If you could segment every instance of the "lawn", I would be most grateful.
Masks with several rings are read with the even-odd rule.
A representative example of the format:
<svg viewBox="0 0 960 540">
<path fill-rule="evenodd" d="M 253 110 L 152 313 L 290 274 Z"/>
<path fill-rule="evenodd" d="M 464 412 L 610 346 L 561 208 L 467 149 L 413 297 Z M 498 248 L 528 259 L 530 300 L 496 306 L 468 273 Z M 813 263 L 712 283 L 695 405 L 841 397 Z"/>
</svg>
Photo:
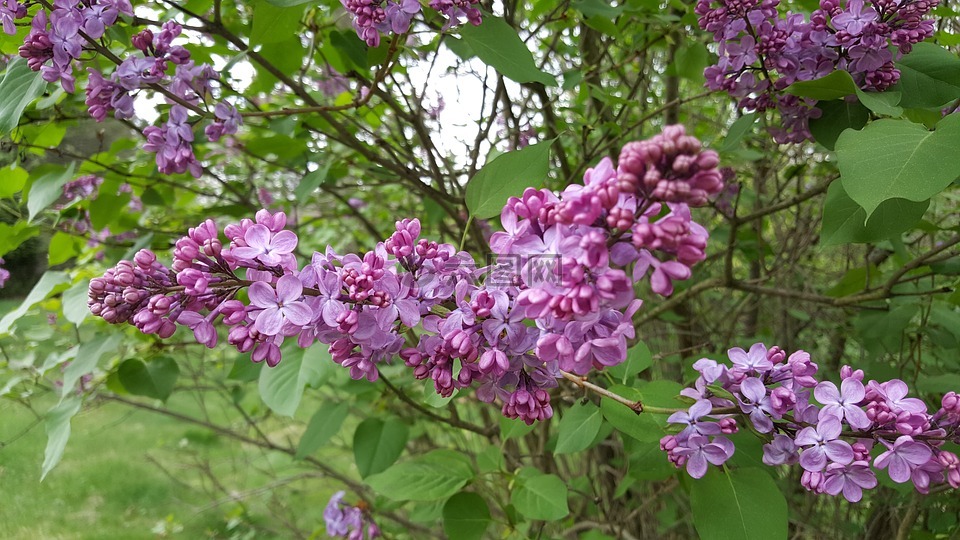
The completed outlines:
<svg viewBox="0 0 960 540">
<path fill-rule="evenodd" d="M 281 479 L 295 477 L 304 471 L 288 456 L 247 446 L 210 433 L 201 427 L 113 402 L 88 403 L 72 421 L 72 434 L 61 462 L 41 483 L 40 474 L 47 437 L 42 423 L 37 426 L 31 412 L 7 396 L 0 400 L 0 479 L 5 501 L 0 506 L 0 539 L 30 539 L 247 538 L 289 538 L 276 514 L 287 512 L 301 529 L 323 528 L 322 511 L 326 500 L 336 488 L 322 478 L 312 477 L 287 483 Z M 198 418 L 205 412 L 217 423 L 230 424 L 232 407 L 222 400 L 210 399 L 202 406 L 188 393 L 175 393 L 168 407 Z M 34 315 L 17 325 L 22 335 L 40 336 L 51 330 L 43 315 Z M 31 405 L 42 414 L 57 402 L 55 396 L 31 397 Z M 20 302 L 0 300 L 0 315 Z M 16 348 L 18 338 L 5 338 L 2 344 L 8 351 Z M 298 433 L 271 434 L 281 441 Z M 276 481 L 277 489 L 262 489 Z"/>
</svg>

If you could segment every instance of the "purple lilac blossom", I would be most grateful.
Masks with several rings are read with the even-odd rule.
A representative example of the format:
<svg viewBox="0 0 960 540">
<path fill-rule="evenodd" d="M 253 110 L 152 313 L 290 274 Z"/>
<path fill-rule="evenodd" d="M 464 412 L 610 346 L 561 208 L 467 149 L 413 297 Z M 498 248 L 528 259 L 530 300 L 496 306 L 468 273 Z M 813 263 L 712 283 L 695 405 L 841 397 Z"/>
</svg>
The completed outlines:
<svg viewBox="0 0 960 540">
<path fill-rule="evenodd" d="M 705 69 L 708 89 L 728 91 L 742 109 L 761 111 L 777 108 L 783 123 L 770 132 L 779 143 L 795 143 L 811 139 L 809 120 L 820 116 L 816 101 L 786 94 L 782 91 L 795 82 L 821 78 L 836 70 L 848 71 L 862 90 L 881 91 L 895 84 L 900 76 L 894 63 L 901 55 L 909 53 L 913 44 L 930 37 L 934 30 L 933 20 L 926 18 L 939 0 L 922 0 L 911 2 L 887 2 L 880 0 L 821 0 L 819 6 L 807 19 L 803 14 L 790 12 L 782 15 L 778 12 L 779 0 L 699 0 L 695 9 L 700 27 L 714 34 L 719 61 Z"/>
<path fill-rule="evenodd" d="M 5 263 L 4 259 L 0 257 L 0 288 L 3 288 L 11 276 L 11 273 L 6 269 L 2 267 Z"/>
<path fill-rule="evenodd" d="M 359 506 L 350 506 L 343 503 L 344 491 L 338 491 L 331 497 L 323 512 L 327 535 L 332 538 L 339 537 L 346 538 L 350 540 L 372 540 L 381 536 L 380 530 L 366 511 Z"/>
<path fill-rule="evenodd" d="M 90 310 L 112 323 L 130 322 L 145 332 L 168 337 L 178 325 L 187 327 L 208 348 L 216 345 L 216 323 L 228 326 L 228 343 L 273 367 L 282 360 L 281 346 L 288 337 L 305 349 L 318 341 L 328 346 L 333 361 L 348 369 L 354 379 L 377 380 L 380 365 L 398 355 L 418 379 L 432 379 L 436 392 L 444 397 L 474 385 L 481 401 L 500 401 L 503 415 L 530 423 L 553 416 L 549 393 L 563 370 L 581 374 L 623 363 L 634 330 L 631 318 L 640 306 L 632 283 L 650 273 L 654 291 L 666 294 L 651 266 L 677 265 L 687 272 L 673 273 L 671 279 L 689 278 L 689 268 L 703 259 L 707 233 L 691 220 L 689 206 L 701 204 L 721 190 L 714 152 L 704 150 L 677 125 L 651 140 L 625 170 L 636 177 L 641 168 L 663 179 L 652 189 L 640 188 L 620 175 L 609 158 L 586 172 L 583 184 L 572 185 L 559 194 L 533 189 L 507 201 L 502 213 L 504 232 L 492 234 L 491 247 L 500 257 L 519 257 L 523 272 L 504 276 L 477 266 L 470 254 L 422 237 L 418 219 L 398 220 L 394 234 L 365 254 L 314 253 L 309 263 L 301 264 L 296 259 L 297 235 L 286 229 L 286 214 L 260 210 L 255 221 L 246 219 L 219 229 L 209 219 L 176 242 L 172 267 L 161 266 L 152 252 L 144 250 L 90 284 Z M 183 169 L 192 136 L 184 109 L 174 105 L 166 128 L 147 128 L 148 148 L 157 151 L 161 170 Z M 713 463 L 726 442 L 707 442 L 698 456 Z M 402 333 L 417 326 L 422 328 L 418 341 L 407 346 Z M 734 433 L 737 424 L 730 418 L 710 435 Z M 774 399 L 758 395 L 760 410 L 772 410 Z M 233 297 L 243 287 L 249 287 L 247 305 Z"/>
<path fill-rule="evenodd" d="M 900 483 L 911 482 L 919 493 L 928 493 L 931 487 L 942 484 L 960 488 L 960 458 L 942 448 L 943 442 L 960 442 L 960 397 L 952 391 L 943 397 L 939 411 L 929 415 L 924 402 L 908 396 L 907 384 L 898 379 L 882 382 L 871 380 L 864 386 L 865 372 L 843 365 L 840 386 L 816 378 L 817 366 L 803 350 L 787 356 L 782 349 L 757 343 L 748 352 L 736 347 L 728 351 L 731 367 L 703 358 L 692 365 L 700 374 L 692 388 L 685 389 L 681 395 L 696 400 L 689 410 L 675 413 L 667 419 L 680 430 L 661 439 L 661 447 L 677 468 L 686 465 L 690 476 L 701 477 L 709 463 L 720 465 L 730 456 L 708 445 L 708 438 L 718 439 L 730 431 L 727 424 L 737 412 L 747 417 L 766 441 L 761 461 L 770 466 L 799 464 L 803 469 L 801 486 L 818 494 L 841 495 L 852 503 L 862 499 L 864 490 L 877 487 L 876 471 L 886 469 L 891 479 Z M 872 459 L 870 451 L 876 441 L 887 449 Z M 710 388 L 721 386 L 726 393 L 718 396 Z M 698 461 L 692 467 L 688 461 L 694 455 Z"/>
</svg>

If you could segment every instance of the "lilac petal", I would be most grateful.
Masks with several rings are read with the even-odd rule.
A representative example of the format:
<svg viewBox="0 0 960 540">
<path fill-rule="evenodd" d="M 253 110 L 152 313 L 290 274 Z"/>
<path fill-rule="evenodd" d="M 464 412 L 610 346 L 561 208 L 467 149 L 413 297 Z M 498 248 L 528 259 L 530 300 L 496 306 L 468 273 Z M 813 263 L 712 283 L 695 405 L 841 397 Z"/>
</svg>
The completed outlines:
<svg viewBox="0 0 960 540">
<path fill-rule="evenodd" d="M 854 453 L 850 445 L 844 441 L 835 440 L 827 442 L 824 446 L 824 451 L 826 455 L 830 460 L 841 464 L 846 465 L 852 462 L 854 457 Z"/>
<path fill-rule="evenodd" d="M 712 403 L 708 400 L 699 400 L 689 408 L 689 418 L 692 420 L 697 420 L 710 413 L 713 407 Z"/>
<path fill-rule="evenodd" d="M 768 433 L 772 431 L 774 427 L 773 421 L 760 409 L 756 408 L 750 414 L 750 418 L 755 428 L 762 433 Z"/>
<path fill-rule="evenodd" d="M 297 235 L 291 231 L 283 230 L 273 236 L 271 243 L 272 247 L 272 252 L 280 254 L 284 254 L 291 253 L 296 248 L 298 241 Z"/>
<path fill-rule="evenodd" d="M 691 455 L 687 463 L 686 469 L 690 476 L 696 479 L 702 478 L 706 473 L 708 466 L 707 460 L 701 452 L 697 452 Z"/>
<path fill-rule="evenodd" d="M 263 253 L 261 249 L 254 248 L 250 247 L 236 247 L 231 250 L 231 254 L 235 257 L 241 259 L 251 260 L 259 256 Z"/>
<path fill-rule="evenodd" d="M 889 460 L 888 471 L 889 476 L 894 482 L 901 483 L 907 482 L 910 478 L 911 474 L 911 469 L 908 463 L 904 460 L 895 455 Z"/>
<path fill-rule="evenodd" d="M 708 444 L 703 447 L 702 452 L 705 458 L 711 463 L 718 466 L 723 464 L 728 458 L 728 457 L 724 449 L 714 444 Z"/>
<path fill-rule="evenodd" d="M 814 390 L 814 395 L 819 402 L 824 405 L 831 404 L 835 404 L 840 402 L 840 393 L 837 388 L 832 382 L 824 381 L 817 385 Z"/>
<path fill-rule="evenodd" d="M 904 381 L 897 379 L 893 379 L 884 384 L 884 391 L 887 398 L 895 402 L 907 396 L 908 391 L 908 386 Z"/>
<path fill-rule="evenodd" d="M 848 405 L 844 407 L 844 415 L 848 423 L 855 429 L 862 430 L 869 428 L 872 423 L 864 411 L 855 405 Z"/>
<path fill-rule="evenodd" d="M 804 427 L 797 435 L 795 439 L 795 444 L 798 446 L 807 446 L 816 444 L 821 440 L 819 435 L 813 427 Z"/>
<path fill-rule="evenodd" d="M 800 455 L 799 464 L 806 470 L 812 472 L 818 472 L 823 470 L 826 464 L 826 457 L 823 448 L 819 446 L 813 446 L 803 451 Z"/>
<path fill-rule="evenodd" d="M 271 233 L 266 226 L 259 224 L 255 224 L 248 229 L 244 235 L 244 240 L 249 247 L 260 248 L 258 251 L 264 250 L 269 246 Z"/>
<path fill-rule="evenodd" d="M 282 308 L 282 312 L 285 318 L 292 324 L 299 326 L 308 325 L 313 318 L 313 312 L 305 302 L 293 302 L 288 304 L 287 304 Z"/>
<path fill-rule="evenodd" d="M 261 333 L 268 335 L 276 335 L 280 332 L 283 322 L 283 317 L 278 306 L 274 306 L 261 311 L 258 315 L 254 324 L 254 328 Z"/>
<path fill-rule="evenodd" d="M 841 394 L 846 403 L 858 403 L 864 399 L 865 393 L 865 388 L 861 382 L 851 377 L 843 380 L 841 384 Z"/>
<path fill-rule="evenodd" d="M 856 484 L 848 480 L 843 484 L 843 494 L 845 499 L 850 502 L 853 503 L 859 502 L 862 498 L 862 491 L 861 487 Z"/>
<path fill-rule="evenodd" d="M 267 283 L 260 281 L 256 281 L 248 288 L 248 294 L 251 304 L 257 307 L 265 308 L 277 306 L 277 295 L 273 288 Z"/>
<path fill-rule="evenodd" d="M 288 303 L 299 299 L 303 290 L 302 284 L 298 278 L 289 274 L 280 277 L 276 285 L 276 298 L 282 303 Z"/>
<path fill-rule="evenodd" d="M 743 380 L 740 389 L 741 393 L 753 403 L 760 403 L 766 395 L 766 387 L 759 378 L 753 377 Z"/>
<path fill-rule="evenodd" d="M 923 443 L 915 442 L 901 445 L 896 451 L 897 455 L 913 465 L 919 466 L 928 462 L 932 457 L 932 452 L 929 446 Z"/>
<path fill-rule="evenodd" d="M 840 493 L 848 482 L 846 482 L 843 474 L 835 474 L 827 478 L 824 483 L 823 486 L 824 491 L 829 494 L 835 496 Z"/>
<path fill-rule="evenodd" d="M 839 436 L 842 431 L 842 425 L 839 419 L 829 415 L 820 419 L 816 431 L 821 436 L 821 440 L 833 440 L 839 437 Z"/>
</svg>

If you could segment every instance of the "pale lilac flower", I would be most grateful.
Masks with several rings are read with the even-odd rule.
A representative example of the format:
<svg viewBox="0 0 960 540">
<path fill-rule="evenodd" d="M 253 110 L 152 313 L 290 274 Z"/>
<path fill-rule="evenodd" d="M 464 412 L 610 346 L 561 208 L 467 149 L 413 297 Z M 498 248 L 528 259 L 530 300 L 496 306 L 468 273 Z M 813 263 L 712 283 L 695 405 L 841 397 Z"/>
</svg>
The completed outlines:
<svg viewBox="0 0 960 540">
<path fill-rule="evenodd" d="M 830 415 L 820 420 L 816 427 L 805 427 L 797 435 L 795 441 L 797 446 L 806 447 L 800 455 L 799 463 L 806 470 L 813 472 L 820 472 L 826 467 L 828 459 L 834 462 L 845 464 L 849 463 L 853 460 L 854 454 L 850 445 L 845 441 L 837 440 L 842 430 L 842 425 L 838 419 Z"/>
<path fill-rule="evenodd" d="M 877 479 L 866 461 L 855 461 L 848 464 L 834 463 L 829 464 L 825 470 L 823 488 L 824 492 L 836 496 L 842 492 L 844 497 L 847 501 L 855 503 L 861 501 L 863 489 L 871 489 L 877 486 Z"/>
<path fill-rule="evenodd" d="M 249 289 L 250 305 L 263 309 L 257 314 L 254 328 L 265 335 L 278 335 L 285 322 L 297 326 L 307 325 L 313 317 L 313 312 L 306 303 L 300 300 L 303 288 L 301 283 L 297 277 L 290 275 L 285 275 L 278 280 L 275 289 L 268 284 L 260 281 L 253 283 Z"/>
<path fill-rule="evenodd" d="M 824 406 L 820 413 L 822 418 L 825 415 L 832 415 L 839 419 L 845 419 L 854 429 L 863 430 L 869 427 L 872 423 L 865 413 L 858 405 L 865 397 L 865 389 L 861 382 L 853 378 L 848 378 L 843 380 L 839 391 L 834 383 L 827 381 L 819 383 L 814 390 L 814 396 Z"/>
<path fill-rule="evenodd" d="M 706 435 L 715 435 L 719 434 L 721 430 L 717 422 L 700 420 L 710 413 L 713 406 L 709 400 L 699 400 L 690 407 L 688 411 L 679 411 L 672 414 L 668 417 L 667 422 L 670 423 L 683 424 L 687 426 L 681 431 L 681 435 L 693 434 Z"/>
<path fill-rule="evenodd" d="M 712 443 L 706 436 L 695 435 L 690 437 L 685 443 L 685 447 L 678 448 L 674 451 L 679 455 L 687 458 L 686 467 L 688 474 L 694 478 L 702 478 L 706 473 L 709 464 L 722 465 L 734 454 L 734 444 L 724 437 L 715 437 Z"/>
<path fill-rule="evenodd" d="M 773 441 L 765 445 L 764 444 L 762 461 L 766 464 L 772 466 L 788 464 L 787 465 L 795 464 L 798 460 L 798 448 L 791 437 L 783 434 L 776 434 Z"/>
<path fill-rule="evenodd" d="M 910 480 L 912 471 L 928 462 L 933 455 L 929 445 L 915 440 L 909 436 L 901 436 L 891 445 L 882 440 L 888 447 L 887 451 L 879 455 L 874 462 L 874 466 L 879 469 L 888 469 L 888 473 L 891 479 L 899 484 Z"/>
<path fill-rule="evenodd" d="M 298 240 L 297 235 L 291 231 L 283 230 L 273 235 L 266 226 L 258 223 L 250 227 L 244 234 L 244 240 L 247 246 L 232 248 L 231 253 L 236 257 L 249 260 L 258 260 L 266 266 L 273 266 L 281 263 L 282 256 L 292 253 L 296 247 Z"/>
</svg>

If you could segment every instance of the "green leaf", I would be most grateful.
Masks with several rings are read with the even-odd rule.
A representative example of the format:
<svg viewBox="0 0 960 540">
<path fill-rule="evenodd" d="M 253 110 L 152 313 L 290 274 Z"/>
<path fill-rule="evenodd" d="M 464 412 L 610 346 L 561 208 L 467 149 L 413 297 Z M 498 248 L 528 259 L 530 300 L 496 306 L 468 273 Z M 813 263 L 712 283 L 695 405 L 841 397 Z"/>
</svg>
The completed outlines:
<svg viewBox="0 0 960 540">
<path fill-rule="evenodd" d="M 71 428 L 70 422 L 80 409 L 82 401 L 76 396 L 72 396 L 49 410 L 45 415 L 44 424 L 48 440 L 45 448 L 41 474 L 41 482 L 48 473 L 58 464 L 62 457 L 67 442 L 70 436 Z"/>
<path fill-rule="evenodd" d="M 138 359 L 130 358 L 121 363 L 118 369 L 118 378 L 123 387 L 131 394 L 148 397 L 165 401 L 172 392 L 180 372 L 176 362 L 173 358 L 162 356 L 151 360 L 146 363 Z"/>
<path fill-rule="evenodd" d="M 365 481 L 377 492 L 391 499 L 402 501 L 433 501 L 447 498 L 457 492 L 468 482 L 474 478 L 474 472 L 469 459 L 461 453 L 444 449 L 439 449 L 394 465 L 383 472 L 368 477 Z"/>
<path fill-rule="evenodd" d="M 629 386 L 629 381 L 652 365 L 652 354 L 644 342 L 638 341 L 634 346 L 627 350 L 627 356 L 625 361 L 618 365 L 606 369 L 615 379 L 619 379 L 622 384 Z"/>
<path fill-rule="evenodd" d="M 784 92 L 798 96 L 818 100 L 832 100 L 839 99 L 852 94 L 856 92 L 857 87 L 849 73 L 841 70 L 837 70 L 821 78 L 814 80 L 797 82 L 787 87 Z"/>
<path fill-rule="evenodd" d="M 58 265 L 71 259 L 80 253 L 80 246 L 77 244 L 79 239 L 82 243 L 82 238 L 71 235 L 64 232 L 58 231 L 51 238 L 48 249 L 48 262 L 50 266 Z"/>
<path fill-rule="evenodd" d="M 370 475 L 382 472 L 392 465 L 402 453 L 408 440 L 409 430 L 405 424 L 395 419 L 387 421 L 376 418 L 368 418 L 359 424 L 355 432 L 353 440 L 353 446 L 356 465 L 361 477 L 365 478 Z"/>
<path fill-rule="evenodd" d="M 528 478 L 522 479 L 520 486 L 511 492 L 511 502 L 524 517 L 534 520 L 556 521 L 570 514 L 567 502 L 567 485 L 558 477 L 551 474 L 545 474 Z"/>
<path fill-rule="evenodd" d="M 253 24 L 249 39 L 251 46 L 262 44 L 280 42 L 298 33 L 300 20 L 303 14 L 303 7 L 283 7 L 267 0 L 259 0 L 254 3 L 253 12 Z M 291 4 L 295 6 L 300 4 Z"/>
<path fill-rule="evenodd" d="M 609 19 L 613 19 L 619 16 L 625 9 L 625 5 L 613 6 L 605 0 L 577 0 L 571 4 L 573 8 L 581 12 L 587 17 L 601 16 Z"/>
<path fill-rule="evenodd" d="M 487 502 L 480 495 L 469 492 L 463 492 L 453 495 L 445 504 L 442 512 L 443 518 L 443 530 L 449 538 L 461 540 L 478 540 L 482 539 L 491 520 L 491 516 Z"/>
<path fill-rule="evenodd" d="M 29 213 L 29 220 L 31 223 L 38 213 L 45 209 L 62 195 L 62 187 L 73 175 L 75 167 L 75 163 L 71 163 L 67 169 L 55 170 L 41 176 L 32 182 L 29 193 L 27 202 L 27 206 Z"/>
<path fill-rule="evenodd" d="M 249 357 L 242 355 L 237 356 L 231 369 L 226 378 L 230 380 L 245 382 L 256 380 L 261 376 L 262 368 L 260 364 L 253 362 Z"/>
<path fill-rule="evenodd" d="M 539 82 L 547 86 L 557 86 L 556 79 L 538 68 L 531 53 L 514 29 L 501 17 L 485 16 L 482 24 L 478 26 L 466 25 L 462 27 L 460 33 L 463 40 L 478 58 L 504 76 L 518 83 Z"/>
<path fill-rule="evenodd" d="M 70 280 L 64 272 L 54 271 L 47 271 L 40 279 L 31 291 L 19 306 L 15 309 L 7 313 L 0 321 L 0 334 L 8 333 L 14 322 L 24 315 L 33 305 L 43 300 L 58 286 L 70 282 Z"/>
<path fill-rule="evenodd" d="M 745 135 L 751 131 L 755 123 L 757 117 L 757 113 L 749 113 L 740 117 L 731 125 L 723 142 L 718 150 L 721 152 L 727 152 L 737 147 Z"/>
<path fill-rule="evenodd" d="M 881 203 L 870 218 L 866 220 L 866 211 L 847 195 L 840 182 L 833 182 L 829 187 L 824 205 L 820 243 L 825 246 L 849 243 L 871 243 L 898 236 L 919 222 L 929 205 L 929 201 L 915 202 L 902 199 L 889 199 Z"/>
<path fill-rule="evenodd" d="M 514 438 L 522 438 L 534 429 L 534 425 L 529 425 L 519 419 L 511 419 L 501 416 L 499 420 L 499 424 L 501 437 L 504 441 Z"/>
<path fill-rule="evenodd" d="M 15 165 L 10 165 L 12 166 L 0 168 L 0 198 L 8 198 L 21 191 L 23 188 L 29 175 L 25 170 Z"/>
<path fill-rule="evenodd" d="M 294 190 L 297 201 L 301 204 L 306 203 L 313 194 L 317 187 L 326 182 L 332 162 L 328 161 L 325 165 L 312 172 L 310 172 L 303 177 L 300 182 Z"/>
<path fill-rule="evenodd" d="M 88 298 L 89 280 L 83 280 L 63 293 L 61 301 L 61 309 L 64 316 L 68 321 L 78 326 L 83 322 L 89 313 L 89 309 L 87 303 Z"/>
<path fill-rule="evenodd" d="M 539 186 L 547 176 L 549 169 L 550 148 L 555 139 L 551 139 L 514 151 L 502 154 L 484 165 L 466 185 L 465 202 L 470 212 L 475 218 L 486 219 L 499 215 L 509 196 L 519 196 L 526 187 Z"/>
<path fill-rule="evenodd" d="M 903 108 L 898 106 L 902 98 L 902 92 L 889 89 L 883 92 L 865 92 L 857 87 L 857 94 L 858 98 L 862 104 L 875 113 L 882 115 L 893 116 L 900 116 L 903 112 Z"/>
<path fill-rule="evenodd" d="M 654 422 L 651 415 L 638 414 L 619 402 L 602 397 L 600 406 L 603 417 L 621 433 L 640 441 L 650 442 L 659 441 L 664 435 L 662 428 Z M 640 394 L 638 390 L 625 386 L 615 385 L 609 390 L 626 398 L 633 400 L 640 399 Z"/>
<path fill-rule="evenodd" d="M 599 407 L 589 402 L 576 404 L 565 411 L 557 427 L 558 437 L 555 453 L 559 454 L 579 452 L 589 447 L 599 431 L 602 423 L 602 417 Z"/>
<path fill-rule="evenodd" d="M 296 6 L 313 2 L 316 0 L 265 0 L 269 3 L 277 7 L 284 8 Z"/>
<path fill-rule="evenodd" d="M 0 223 L 0 256 L 4 255 L 14 250 L 27 240 L 39 234 L 39 228 L 30 225 L 24 221 L 18 221 L 12 225 L 4 223 Z"/>
<path fill-rule="evenodd" d="M 329 361 L 329 354 L 325 345 L 315 345 L 305 350 L 297 349 L 288 352 L 284 351 L 283 358 L 279 365 L 272 368 L 265 364 L 262 366 L 258 385 L 262 401 L 272 410 L 279 415 L 292 417 L 296 411 L 302 398 L 304 387 L 310 384 L 317 384 L 322 362 Z"/>
<path fill-rule="evenodd" d="M 702 540 L 771 540 L 787 538 L 787 506 L 785 498 L 771 477 L 763 469 L 747 468 L 724 472 L 711 467 L 706 476 L 691 482 L 690 499 L 694 525 Z"/>
<path fill-rule="evenodd" d="M 301 438 L 296 451 L 295 459 L 300 460 L 312 454 L 330 440 L 340 429 L 349 411 L 348 402 L 341 402 L 335 405 L 328 403 L 323 403 L 314 414 Z"/>
<path fill-rule="evenodd" d="M 690 80 L 700 82 L 704 81 L 704 70 L 711 62 L 709 52 L 704 44 L 699 41 L 688 41 L 676 51 L 674 62 L 672 66 L 680 77 Z"/>
<path fill-rule="evenodd" d="M 24 59 L 16 56 L 7 66 L 4 76 L 0 83 L 0 135 L 5 135 L 11 132 L 18 124 L 21 116 L 26 106 L 43 93 L 47 84 L 41 77 L 40 72 L 31 70 Z"/>
<path fill-rule="evenodd" d="M 829 150 L 833 150 L 840 135 L 847 129 L 860 130 L 866 125 L 869 119 L 869 111 L 860 102 L 849 102 L 845 100 L 834 100 L 832 101 L 822 101 L 817 104 L 822 113 L 819 118 L 810 119 L 809 128 L 816 141 Z"/>
<path fill-rule="evenodd" d="M 897 65 L 901 73 L 899 81 L 895 88 L 903 92 L 899 105 L 904 108 L 938 108 L 960 97 L 960 58 L 934 43 L 916 43 L 909 54 L 900 59 Z"/>
<path fill-rule="evenodd" d="M 93 371 L 103 356 L 109 353 L 116 353 L 121 341 L 121 336 L 118 332 L 98 335 L 80 344 L 75 358 L 65 369 L 63 373 L 63 382 L 61 390 L 61 396 L 66 396 L 71 394 L 77 381 L 83 376 Z"/>
<path fill-rule="evenodd" d="M 871 123 L 861 131 L 848 130 L 841 134 L 836 145 L 837 160 L 844 189 L 850 197 L 865 209 L 868 218 L 884 200 L 899 198 L 920 202 L 929 199 L 944 189 L 960 175 L 960 160 L 956 159 L 956 150 L 960 145 L 960 115 L 949 115 L 940 122 L 934 132 L 906 120 L 880 120 Z"/>
</svg>

